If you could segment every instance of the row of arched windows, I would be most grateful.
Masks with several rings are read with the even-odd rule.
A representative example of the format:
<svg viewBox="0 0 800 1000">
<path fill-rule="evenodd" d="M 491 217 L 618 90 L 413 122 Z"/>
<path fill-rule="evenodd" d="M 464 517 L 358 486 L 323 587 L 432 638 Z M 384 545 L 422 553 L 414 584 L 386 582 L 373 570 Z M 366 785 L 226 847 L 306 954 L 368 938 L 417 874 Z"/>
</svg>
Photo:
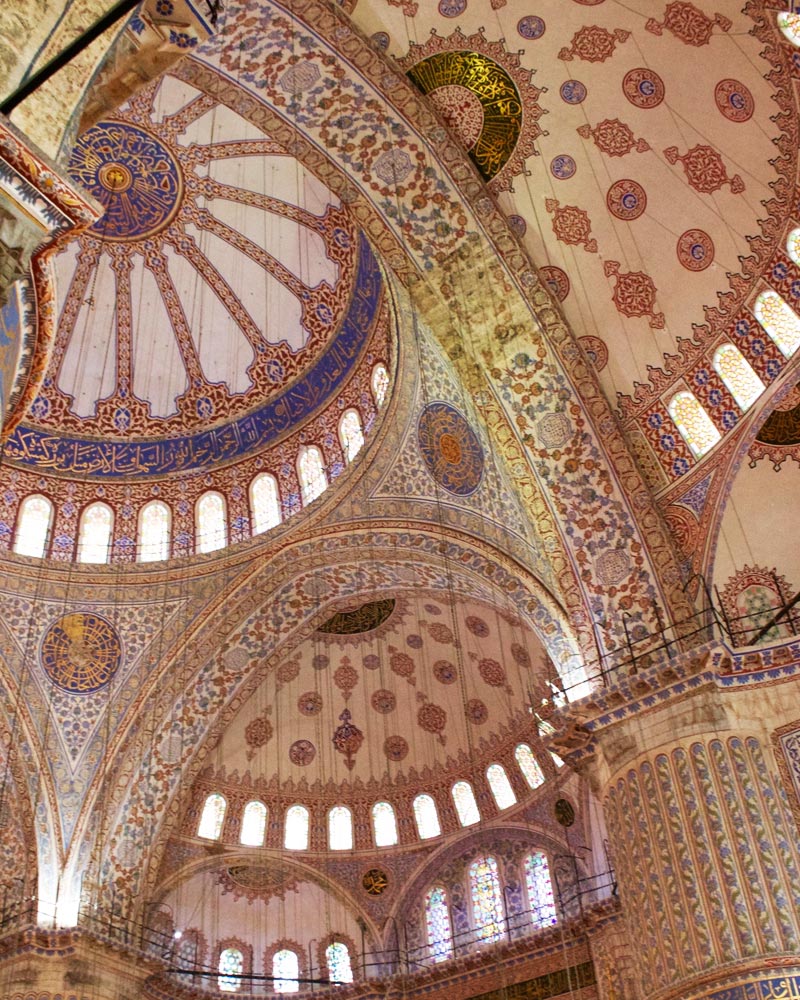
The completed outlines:
<svg viewBox="0 0 800 1000">
<path fill-rule="evenodd" d="M 287 809 L 284 820 L 284 849 L 300 851 L 309 849 L 310 812 L 304 805 L 294 804 Z M 266 805 L 259 800 L 251 800 L 245 807 L 241 821 L 240 844 L 259 848 L 264 844 L 268 811 Z M 353 850 L 353 818 L 351 810 L 342 804 L 329 809 L 327 820 L 329 850 Z M 398 825 L 394 807 L 389 802 L 379 801 L 372 806 L 371 813 L 373 836 L 376 847 L 395 846 L 398 842 Z M 197 830 L 198 837 L 217 841 L 221 835 L 227 807 L 226 799 L 217 791 L 206 797 Z M 441 826 L 435 799 L 427 793 L 420 793 L 413 801 L 413 812 L 420 839 L 429 839 L 441 835 Z M 466 827 L 479 823 L 481 816 L 473 789 L 469 782 L 462 780 L 452 786 L 451 793 L 460 825 Z M 486 778 L 499 810 L 516 804 L 517 798 L 505 769 L 500 763 L 493 763 L 487 768 Z M 515 748 L 515 758 L 529 787 L 534 790 L 544 782 L 543 772 L 530 747 L 522 742 Z"/>
<path fill-rule="evenodd" d="M 25 498 L 20 505 L 14 536 L 13 551 L 22 555 L 42 558 L 47 552 L 54 516 L 54 506 L 48 498 L 39 493 Z M 86 506 L 80 516 L 76 557 L 78 562 L 99 564 L 111 562 L 114 515 L 112 507 L 100 500 Z M 137 560 L 141 562 L 163 561 L 171 557 L 172 519 L 170 507 L 162 500 L 152 500 L 141 508 L 138 519 Z M 195 552 L 208 553 L 226 547 L 229 542 L 227 503 L 221 492 L 210 490 L 200 496 L 195 505 Z M 277 478 L 265 471 L 253 477 L 248 490 L 250 505 L 252 535 L 257 535 L 276 527 L 283 519 L 283 505 Z M 328 479 L 322 452 L 316 445 L 307 445 L 300 448 L 297 459 L 297 469 L 303 507 L 308 505 L 327 489 Z M 351 463 L 364 445 L 364 432 L 359 411 L 351 407 L 342 413 L 339 423 L 339 435 L 346 461 Z M 378 407 L 385 401 L 389 380 L 386 367 L 379 363 L 373 370 L 372 387 Z"/>
<path fill-rule="evenodd" d="M 298 992 L 300 987 L 300 962 L 298 954 L 290 948 L 283 948 L 276 952 L 272 959 L 271 973 L 273 980 L 273 992 L 278 993 L 289 993 Z M 226 992 L 236 992 L 242 990 L 243 984 L 249 980 L 245 966 L 245 955 L 239 947 L 227 947 L 220 951 L 217 982 L 220 990 Z M 328 978 L 331 983 L 338 984 L 353 983 L 353 971 L 348 946 L 342 941 L 333 941 L 327 947 L 325 951 Z"/>
</svg>

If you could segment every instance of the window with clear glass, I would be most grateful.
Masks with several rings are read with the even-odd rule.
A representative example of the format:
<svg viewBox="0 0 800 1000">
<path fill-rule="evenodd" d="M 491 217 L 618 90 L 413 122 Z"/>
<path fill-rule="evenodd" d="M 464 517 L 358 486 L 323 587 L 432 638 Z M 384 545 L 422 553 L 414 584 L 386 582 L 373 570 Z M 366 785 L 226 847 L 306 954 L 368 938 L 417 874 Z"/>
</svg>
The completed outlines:
<svg viewBox="0 0 800 1000">
<path fill-rule="evenodd" d="M 155 500 L 144 505 L 139 515 L 139 531 L 138 560 L 143 562 L 168 560 L 170 553 L 170 509 L 163 501 Z"/>
<path fill-rule="evenodd" d="M 274 954 L 272 962 L 273 990 L 277 993 L 291 993 L 299 991 L 299 962 L 298 955 L 290 949 L 282 949 Z"/>
<path fill-rule="evenodd" d="M 281 520 L 281 511 L 280 498 L 277 481 L 270 473 L 261 473 L 254 478 L 250 485 L 250 499 L 253 523 L 252 530 L 254 534 L 260 534 L 280 524 Z"/>
<path fill-rule="evenodd" d="M 488 782 L 496 803 L 499 809 L 504 809 L 508 808 L 516 803 L 517 799 L 507 774 L 502 765 L 496 763 L 489 766 L 486 773 Z"/>
<path fill-rule="evenodd" d="M 335 806 L 328 813 L 328 829 L 329 847 L 333 850 L 351 850 L 353 846 L 353 834 L 352 815 L 349 809 L 343 806 Z"/>
<path fill-rule="evenodd" d="M 429 839 L 440 835 L 441 831 L 435 800 L 429 794 L 420 794 L 413 800 L 413 809 L 419 836 L 423 839 Z"/>
<path fill-rule="evenodd" d="M 211 491 L 204 494 L 199 498 L 196 508 L 196 552 L 201 553 L 208 553 L 225 547 L 227 543 L 226 509 L 224 498 L 220 493 Z"/>
<path fill-rule="evenodd" d="M 284 841 L 285 848 L 289 850 L 307 850 L 309 841 L 309 812 L 303 805 L 294 805 L 287 810 L 285 822 Z"/>
<path fill-rule="evenodd" d="M 536 927 L 545 927 L 557 923 L 557 918 L 552 883 L 548 861 L 546 855 L 541 852 L 535 852 L 525 858 L 524 864 L 526 884 L 532 923 Z"/>
<path fill-rule="evenodd" d="M 85 507 L 80 522 L 77 557 L 79 562 L 97 564 L 108 563 L 110 559 L 111 543 L 114 517 L 111 508 L 103 502 L 97 502 Z"/>
<path fill-rule="evenodd" d="M 518 765 L 527 783 L 532 790 L 544 784 L 544 774 L 529 745 L 522 743 L 517 746 L 515 750 L 515 757 Z"/>
<path fill-rule="evenodd" d="M 550 751 L 551 756 L 557 768 L 561 768 L 565 766 L 565 762 L 563 760 L 558 754 L 553 751 Z"/>
<path fill-rule="evenodd" d="M 13 551 L 21 555 L 42 558 L 46 552 L 53 518 L 53 505 L 46 497 L 37 494 L 26 497 L 20 506 L 16 528 Z"/>
<path fill-rule="evenodd" d="M 357 410 L 352 408 L 344 411 L 339 424 L 339 431 L 340 439 L 345 456 L 348 462 L 352 461 L 364 445 L 364 436 L 360 416 Z"/>
<path fill-rule="evenodd" d="M 225 798 L 220 793 L 212 793 L 206 798 L 198 828 L 198 836 L 207 839 L 218 840 L 221 834 L 227 805 Z"/>
<path fill-rule="evenodd" d="M 451 792 L 460 824 L 465 827 L 480 822 L 480 814 L 471 785 L 465 781 L 458 781 L 452 788 Z"/>
<path fill-rule="evenodd" d="M 686 390 L 676 394 L 669 403 L 668 411 L 683 438 L 695 456 L 699 458 L 706 454 L 720 439 L 721 435 L 702 406 L 694 395 Z"/>
<path fill-rule="evenodd" d="M 327 948 L 325 952 L 329 978 L 331 982 L 344 984 L 353 982 L 353 975 L 349 950 L 343 942 L 332 942 Z"/>
<path fill-rule="evenodd" d="M 738 349 L 732 343 L 721 344 L 714 354 L 713 363 L 714 368 L 728 389 L 743 412 L 746 412 L 765 390 L 765 385 Z"/>
<path fill-rule="evenodd" d="M 800 228 L 795 228 L 790 233 L 787 239 L 786 249 L 789 257 L 800 268 Z"/>
<path fill-rule="evenodd" d="M 376 846 L 395 846 L 398 842 L 398 835 L 395 811 L 391 804 L 387 802 L 378 802 L 372 806 L 372 816 L 374 836 Z"/>
<path fill-rule="evenodd" d="M 377 364 L 374 368 L 372 374 L 372 389 L 375 402 L 378 408 L 382 407 L 385 401 L 389 385 L 389 376 L 386 367 L 382 364 Z"/>
<path fill-rule="evenodd" d="M 479 940 L 496 942 L 502 937 L 504 924 L 504 908 L 497 863 L 493 857 L 489 856 L 475 860 L 469 868 L 469 882 L 473 908 L 475 934 Z"/>
<path fill-rule="evenodd" d="M 267 807 L 260 801 L 254 800 L 247 803 L 244 810 L 241 828 L 240 841 L 242 845 L 259 847 L 263 845 L 265 833 L 267 816 Z"/>
<path fill-rule="evenodd" d="M 428 942 L 433 962 L 439 962 L 447 960 L 453 957 L 453 942 L 452 927 L 446 890 L 443 886 L 435 886 L 425 896 L 425 914 Z"/>
<path fill-rule="evenodd" d="M 796 46 L 800 46 L 800 14 L 787 11 L 778 13 L 777 18 L 777 22 L 780 29 L 786 38 Z"/>
<path fill-rule="evenodd" d="M 785 357 L 791 358 L 800 345 L 800 319 L 791 307 L 773 289 L 760 293 L 756 301 L 754 312 L 757 320 Z"/>
<path fill-rule="evenodd" d="M 244 971 L 244 957 L 241 951 L 235 948 L 225 948 L 220 955 L 218 969 L 219 973 L 218 980 L 219 989 L 226 992 L 235 992 L 239 990 L 242 982 L 241 977 Z"/>
<path fill-rule="evenodd" d="M 300 482 L 303 505 L 309 504 L 323 493 L 326 489 L 328 484 L 322 454 L 319 448 L 315 446 L 308 446 L 300 449 L 298 457 L 298 473 Z"/>
</svg>

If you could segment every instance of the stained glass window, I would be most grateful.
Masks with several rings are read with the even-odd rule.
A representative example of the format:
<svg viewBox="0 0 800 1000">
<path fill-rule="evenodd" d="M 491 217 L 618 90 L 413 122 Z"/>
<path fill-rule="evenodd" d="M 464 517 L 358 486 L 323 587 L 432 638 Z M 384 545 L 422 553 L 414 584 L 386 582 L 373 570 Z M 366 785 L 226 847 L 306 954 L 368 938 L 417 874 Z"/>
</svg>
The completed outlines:
<svg viewBox="0 0 800 1000">
<path fill-rule="evenodd" d="M 250 499 L 253 523 L 252 530 L 254 534 L 260 534 L 281 523 L 281 510 L 278 486 L 275 477 L 268 473 L 261 473 L 254 478 L 250 485 Z"/>
<path fill-rule="evenodd" d="M 535 852 L 525 858 L 524 865 L 526 883 L 532 922 L 535 927 L 545 927 L 557 923 L 557 918 L 549 866 L 546 855 L 541 852 Z"/>
<path fill-rule="evenodd" d="M 309 816 L 308 811 L 303 805 L 293 805 L 287 810 L 285 822 L 284 843 L 285 848 L 289 850 L 307 850 L 309 839 Z"/>
<path fill-rule="evenodd" d="M 267 818 L 267 807 L 260 801 L 254 800 L 247 803 L 243 815 L 240 840 L 243 845 L 259 847 L 263 845 Z"/>
<path fill-rule="evenodd" d="M 383 364 L 379 364 L 374 367 L 372 374 L 372 389 L 376 404 L 380 408 L 384 404 L 389 384 L 389 376 L 386 368 Z"/>
<path fill-rule="evenodd" d="M 694 395 L 686 390 L 676 394 L 669 403 L 668 410 L 680 433 L 695 456 L 699 458 L 706 454 L 720 439 L 720 434 L 705 410 Z"/>
<path fill-rule="evenodd" d="M 197 968 L 201 963 L 201 957 L 198 953 L 198 942 L 195 932 L 183 935 L 178 945 L 176 956 L 176 963 L 178 968 L 186 971 L 186 973 Z M 194 981 L 194 977 L 189 974 L 180 975 L 181 980 L 190 983 Z"/>
<path fill-rule="evenodd" d="M 720 346 L 715 353 L 713 360 L 714 368 L 733 396 L 742 411 L 746 412 L 749 408 L 765 390 L 764 384 L 738 349 L 733 344 L 725 343 Z"/>
<path fill-rule="evenodd" d="M 526 781 L 531 789 L 535 789 L 544 783 L 544 774 L 529 745 L 522 743 L 517 746 L 515 750 L 515 757 Z"/>
<path fill-rule="evenodd" d="M 109 562 L 114 517 L 111 508 L 104 503 L 98 502 L 86 507 L 81 517 L 79 533 L 77 558 L 79 562 L 99 564 Z"/>
<path fill-rule="evenodd" d="M 226 515 L 224 498 L 218 492 L 207 492 L 198 499 L 196 510 L 196 552 L 201 553 L 208 553 L 223 548 L 227 544 L 226 529 Z"/>
<path fill-rule="evenodd" d="M 353 983 L 353 975 L 348 947 L 343 943 L 338 941 L 332 943 L 327 947 L 325 952 L 329 978 L 332 983 Z"/>
<path fill-rule="evenodd" d="M 235 992 L 240 989 L 241 981 L 240 977 L 244 970 L 244 957 L 241 951 L 235 948 L 225 948 L 220 955 L 218 969 L 219 973 L 218 984 L 220 990 L 228 992 Z"/>
<path fill-rule="evenodd" d="M 30 495 L 22 502 L 19 512 L 13 549 L 17 554 L 41 558 L 45 554 L 53 516 L 53 505 L 47 498 L 41 495 Z"/>
<path fill-rule="evenodd" d="M 795 228 L 790 233 L 787 239 L 786 249 L 788 255 L 795 264 L 800 268 L 800 228 Z"/>
<path fill-rule="evenodd" d="M 300 449 L 298 457 L 298 473 L 301 487 L 302 499 L 305 506 L 321 495 L 327 487 L 327 479 L 321 451 L 315 446 L 308 446 Z"/>
<path fill-rule="evenodd" d="M 800 47 L 800 14 L 789 12 L 782 12 L 777 15 L 778 26 L 787 39 L 795 45 Z"/>
<path fill-rule="evenodd" d="M 328 812 L 328 829 L 329 847 L 333 850 L 351 850 L 353 846 L 353 835 L 352 814 L 346 806 L 335 806 Z"/>
<path fill-rule="evenodd" d="M 397 845 L 398 839 L 398 834 L 395 813 L 391 804 L 387 802 L 378 802 L 372 806 L 372 815 L 374 836 L 376 847 Z"/>
<path fill-rule="evenodd" d="M 214 840 L 218 840 L 221 834 L 227 804 L 225 799 L 220 793 L 213 793 L 206 798 L 198 828 L 198 837 Z"/>
<path fill-rule="evenodd" d="M 272 962 L 273 990 L 277 993 L 291 993 L 299 991 L 299 960 L 297 955 L 293 950 L 283 949 L 274 954 Z"/>
<path fill-rule="evenodd" d="M 444 961 L 453 957 L 453 936 L 446 890 L 443 886 L 435 886 L 425 896 L 425 914 L 428 942 L 434 963 Z"/>
<path fill-rule="evenodd" d="M 420 794 L 413 800 L 413 808 L 419 835 L 422 839 L 429 839 L 440 835 L 441 831 L 435 802 L 431 796 L 426 794 Z"/>
<path fill-rule="evenodd" d="M 800 319 L 788 304 L 774 290 L 768 290 L 760 294 L 756 301 L 754 312 L 757 320 L 782 353 L 788 358 L 792 356 L 800 345 Z"/>
<path fill-rule="evenodd" d="M 360 417 L 357 411 L 351 408 L 345 411 L 340 421 L 339 428 L 340 440 L 348 462 L 352 461 L 364 445 L 364 436 Z"/>
<path fill-rule="evenodd" d="M 472 825 L 480 821 L 480 814 L 471 785 L 465 781 L 459 781 L 452 788 L 452 795 L 459 820 L 462 826 Z"/>
<path fill-rule="evenodd" d="M 504 908 L 497 863 L 493 856 L 479 858 L 469 867 L 469 880 L 472 899 L 475 931 L 478 940 L 496 942 L 502 937 L 504 921 Z"/>
<path fill-rule="evenodd" d="M 170 509 L 163 501 L 154 500 L 144 505 L 140 512 L 139 523 L 139 535 L 138 558 L 141 562 L 160 561 L 169 559 L 170 537 Z"/>
<path fill-rule="evenodd" d="M 489 766 L 486 773 L 488 782 L 497 805 L 499 809 L 505 809 L 515 804 L 517 799 L 505 770 L 501 765 L 496 763 Z"/>
</svg>

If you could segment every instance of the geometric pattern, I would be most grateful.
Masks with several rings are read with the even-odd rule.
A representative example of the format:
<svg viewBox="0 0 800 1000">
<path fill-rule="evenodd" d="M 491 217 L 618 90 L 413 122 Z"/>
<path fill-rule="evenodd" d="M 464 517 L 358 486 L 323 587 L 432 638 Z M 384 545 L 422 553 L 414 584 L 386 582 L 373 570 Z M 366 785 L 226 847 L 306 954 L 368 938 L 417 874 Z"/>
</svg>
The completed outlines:
<svg viewBox="0 0 800 1000">
<path fill-rule="evenodd" d="M 53 682 L 66 691 L 75 694 L 86 694 L 99 690 L 111 680 L 118 669 L 121 657 L 121 644 L 117 631 L 110 622 L 96 614 L 78 612 L 64 615 L 50 626 L 44 634 L 41 650 L 41 662 L 47 674 Z"/>
</svg>

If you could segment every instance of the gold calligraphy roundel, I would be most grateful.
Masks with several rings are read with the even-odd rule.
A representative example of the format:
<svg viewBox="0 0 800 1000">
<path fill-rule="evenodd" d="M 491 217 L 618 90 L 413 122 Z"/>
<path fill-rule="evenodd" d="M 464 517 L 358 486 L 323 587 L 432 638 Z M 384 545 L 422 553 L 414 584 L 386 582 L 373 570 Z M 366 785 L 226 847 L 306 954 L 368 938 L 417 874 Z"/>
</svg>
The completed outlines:
<svg viewBox="0 0 800 1000">
<path fill-rule="evenodd" d="M 86 694 L 99 690 L 113 678 L 120 664 L 122 650 L 119 636 L 113 625 L 100 615 L 84 612 L 65 614 L 49 626 L 43 637 L 41 647 L 41 663 L 48 677 L 63 690 L 75 694 Z"/>
<path fill-rule="evenodd" d="M 377 868 L 372 868 L 365 873 L 362 878 L 362 885 L 367 894 L 374 896 L 378 896 L 382 894 L 388 886 L 388 876 L 386 872 Z"/>
</svg>

